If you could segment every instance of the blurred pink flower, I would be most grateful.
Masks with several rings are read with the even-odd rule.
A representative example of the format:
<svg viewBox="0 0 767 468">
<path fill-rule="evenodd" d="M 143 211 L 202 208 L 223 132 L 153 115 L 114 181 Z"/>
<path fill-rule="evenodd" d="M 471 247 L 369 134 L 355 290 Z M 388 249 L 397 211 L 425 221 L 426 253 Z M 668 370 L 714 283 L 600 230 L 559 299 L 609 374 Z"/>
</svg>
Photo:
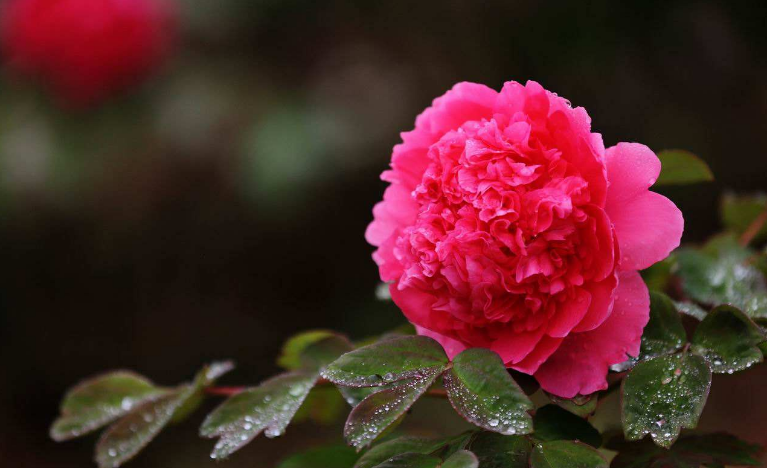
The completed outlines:
<svg viewBox="0 0 767 468">
<path fill-rule="evenodd" d="M 174 10 L 167 0 L 7 0 L 2 6 L 2 42 L 3 50 L 10 67 L 16 71 L 37 77 L 52 88 L 67 104 L 86 105 L 95 103 L 138 82 L 158 66 L 168 54 L 174 34 Z"/>
<path fill-rule="evenodd" d="M 569 102 L 534 83 L 507 82 L 500 92 L 478 84 L 460 82 L 418 117 L 414 130 L 402 134 L 403 142 L 394 147 L 391 166 L 381 177 L 390 183 L 365 234 L 368 241 L 378 248 L 374 254 L 383 281 L 391 282 L 391 297 L 421 334 L 436 338 L 451 356 L 468 347 L 482 347 L 496 350 L 508 367 L 533 375 L 545 390 L 566 398 L 607 388 L 607 368 L 639 353 L 641 333 L 649 318 L 649 293 L 638 271 L 664 258 L 679 244 L 683 229 L 683 215 L 669 199 L 648 190 L 660 174 L 660 162 L 652 151 L 642 144 L 622 143 L 605 151 L 600 134 L 590 132 L 590 118 L 583 108 L 571 108 Z"/>
</svg>

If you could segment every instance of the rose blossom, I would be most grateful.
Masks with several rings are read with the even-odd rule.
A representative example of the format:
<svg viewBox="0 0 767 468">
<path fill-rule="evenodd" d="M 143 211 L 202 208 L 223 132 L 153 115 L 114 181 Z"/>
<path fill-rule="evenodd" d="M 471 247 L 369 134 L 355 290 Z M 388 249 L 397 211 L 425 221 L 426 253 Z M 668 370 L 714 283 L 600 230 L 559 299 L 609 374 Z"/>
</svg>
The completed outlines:
<svg viewBox="0 0 767 468">
<path fill-rule="evenodd" d="M 40 78 L 54 89 L 61 98 L 70 104 L 89 105 L 133 84 L 151 72 L 166 56 L 172 42 L 173 32 L 172 9 L 167 0 L 9 0 L 2 5 L 1 18 L 3 50 L 10 66 L 16 71 Z"/>
<path fill-rule="evenodd" d="M 683 229 L 683 217 L 671 200 L 648 190 L 660 174 L 660 161 L 648 147 L 635 143 L 621 143 L 605 151 L 601 135 L 590 131 L 590 119 L 584 108 L 571 108 L 569 102 L 531 81 L 525 85 L 508 81 L 499 92 L 479 84 L 459 83 L 417 117 L 414 130 L 402 134 L 402 143 L 394 147 L 390 169 L 381 175 L 389 184 L 366 232 L 367 241 L 378 248 L 374 254 L 383 281 L 390 282 L 391 297 L 421 334 L 438 339 L 451 357 L 469 347 L 486 347 L 498 353 L 508 367 L 534 376 L 544 389 L 563 398 L 605 389 L 608 367 L 638 354 L 642 331 L 649 318 L 649 291 L 637 271 L 662 260 L 678 245 Z"/>
</svg>

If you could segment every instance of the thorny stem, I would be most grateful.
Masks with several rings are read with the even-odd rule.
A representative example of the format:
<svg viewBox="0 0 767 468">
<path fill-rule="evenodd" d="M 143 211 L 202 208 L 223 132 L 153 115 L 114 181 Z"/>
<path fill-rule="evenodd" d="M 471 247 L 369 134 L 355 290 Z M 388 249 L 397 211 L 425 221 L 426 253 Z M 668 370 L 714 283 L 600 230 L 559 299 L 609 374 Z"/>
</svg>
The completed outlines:
<svg viewBox="0 0 767 468">
<path fill-rule="evenodd" d="M 761 230 L 767 222 L 767 208 L 765 208 L 752 222 L 744 232 L 740 238 L 740 242 L 741 246 L 745 247 L 749 245 L 754 238 Z"/>
<path fill-rule="evenodd" d="M 204 390 L 207 395 L 230 397 L 238 394 L 249 388 L 244 386 L 215 386 L 213 387 L 209 387 Z M 438 398 L 447 398 L 447 393 L 445 389 L 435 388 L 428 391 L 423 395 Z M 333 385 L 332 382 L 325 379 L 320 379 L 315 386 L 326 386 Z"/>
</svg>

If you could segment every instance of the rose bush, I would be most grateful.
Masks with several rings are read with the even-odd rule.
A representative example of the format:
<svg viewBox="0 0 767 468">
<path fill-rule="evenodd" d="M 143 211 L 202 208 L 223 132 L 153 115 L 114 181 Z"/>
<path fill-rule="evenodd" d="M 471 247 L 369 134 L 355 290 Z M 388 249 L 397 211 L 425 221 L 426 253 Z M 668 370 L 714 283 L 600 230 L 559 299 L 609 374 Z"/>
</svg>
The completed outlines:
<svg viewBox="0 0 767 468">
<path fill-rule="evenodd" d="M 2 7 L 2 45 L 10 66 L 20 72 L 38 77 L 48 84 L 68 103 L 78 105 L 89 105 L 133 84 L 153 70 L 167 54 L 173 38 L 173 10 L 166 0 L 8 0 Z"/>
<path fill-rule="evenodd" d="M 381 177 L 389 183 L 365 236 L 377 249 L 374 254 L 383 281 L 390 282 L 391 297 L 421 334 L 437 339 L 451 357 L 468 347 L 486 347 L 498 353 L 508 367 L 534 376 L 546 391 L 566 398 L 605 389 L 608 367 L 638 354 L 642 332 L 649 318 L 649 293 L 638 272 L 665 258 L 679 244 L 683 229 L 683 215 L 669 199 L 648 190 L 660 173 L 660 160 L 644 145 L 624 142 L 605 150 L 600 133 L 591 133 L 589 114 L 534 82 L 507 82 L 499 92 L 479 84 L 459 83 L 416 118 L 415 129 L 402 134 L 402 143 L 394 147 L 390 168 Z"/>
</svg>

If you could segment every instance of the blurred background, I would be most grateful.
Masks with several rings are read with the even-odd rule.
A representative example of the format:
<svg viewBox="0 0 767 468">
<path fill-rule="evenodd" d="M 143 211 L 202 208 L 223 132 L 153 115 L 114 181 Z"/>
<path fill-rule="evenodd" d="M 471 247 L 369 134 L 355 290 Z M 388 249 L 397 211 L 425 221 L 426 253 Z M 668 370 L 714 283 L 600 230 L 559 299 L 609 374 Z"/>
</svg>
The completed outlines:
<svg viewBox="0 0 767 468">
<path fill-rule="evenodd" d="M 395 306 L 374 299 L 378 276 L 362 234 L 386 185 L 378 179 L 401 132 L 411 128 L 416 115 L 457 81 L 476 81 L 499 89 L 504 81 L 532 79 L 587 109 L 608 147 L 620 141 L 639 141 L 656 150 L 682 147 L 699 155 L 711 165 L 717 182 L 664 191 L 686 214 L 686 242 L 699 242 L 718 229 L 717 205 L 725 188 L 750 193 L 767 188 L 767 2 L 661 1 L 613 2 L 456 1 L 176 0 L 176 46 L 149 80 L 91 106 L 72 106 L 4 65 L 0 80 L 0 461 L 7 467 L 89 467 L 95 436 L 57 445 L 46 435 L 64 391 L 83 377 L 116 368 L 130 368 L 163 385 L 190 379 L 203 362 L 232 357 L 239 366 L 222 384 L 252 384 L 277 372 L 275 361 L 282 341 L 300 330 L 331 327 L 360 339 L 403 323 Z M 716 377 L 701 427 L 731 431 L 750 441 L 766 443 L 767 404 L 758 396 L 767 381 L 767 365 L 734 376 Z M 189 422 L 166 431 L 128 467 L 208 467 L 212 442 L 200 440 L 195 432 L 205 410 Z M 285 436 L 272 442 L 261 437 L 226 462 L 226 467 L 268 467 L 296 449 L 323 441 L 340 441 L 341 420 L 326 427 L 313 422 L 291 426 Z M 425 434 L 437 427 L 461 428 L 451 409 L 427 415 L 431 402 L 415 407 L 410 427 Z"/>
</svg>

